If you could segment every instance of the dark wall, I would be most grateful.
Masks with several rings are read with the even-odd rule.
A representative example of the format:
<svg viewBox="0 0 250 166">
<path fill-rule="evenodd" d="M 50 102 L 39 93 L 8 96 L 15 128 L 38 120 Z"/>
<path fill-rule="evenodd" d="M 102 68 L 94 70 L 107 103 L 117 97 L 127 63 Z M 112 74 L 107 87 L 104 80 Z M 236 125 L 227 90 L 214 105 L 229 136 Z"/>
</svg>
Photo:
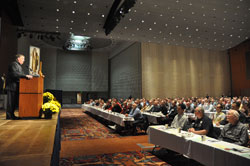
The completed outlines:
<svg viewBox="0 0 250 166">
<path fill-rule="evenodd" d="M 4 10 L 1 11 L 0 28 L 0 69 L 0 75 L 4 74 L 2 73 L 7 73 L 9 63 L 15 60 L 15 54 L 17 54 L 17 39 L 16 30 L 16 26 L 13 26 L 11 21 L 7 14 L 6 14 Z"/>
<path fill-rule="evenodd" d="M 250 96 L 250 79 L 247 78 L 247 66 L 250 66 L 250 62 L 248 62 L 246 57 L 248 53 L 249 55 L 250 49 L 250 40 L 249 40 L 229 50 L 230 60 L 231 64 L 232 82 L 232 95 L 235 96 L 240 96 L 246 95 Z"/>
<path fill-rule="evenodd" d="M 119 53 L 114 57 L 110 60 L 110 97 L 113 98 L 128 98 L 131 94 L 131 96 L 136 98 L 140 98 L 142 94 L 141 74 L 141 47 L 140 43 L 135 43 L 130 46 L 124 50 Z"/>
</svg>

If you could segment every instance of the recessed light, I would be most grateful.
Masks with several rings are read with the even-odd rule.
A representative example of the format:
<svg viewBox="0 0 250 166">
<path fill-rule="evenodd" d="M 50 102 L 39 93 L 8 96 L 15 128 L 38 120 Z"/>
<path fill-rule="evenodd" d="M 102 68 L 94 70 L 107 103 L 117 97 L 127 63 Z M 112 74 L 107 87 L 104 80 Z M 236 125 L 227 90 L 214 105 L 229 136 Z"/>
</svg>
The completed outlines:
<svg viewBox="0 0 250 166">
<path fill-rule="evenodd" d="M 142 23 L 144 23 L 144 20 L 141 20 Z"/>
<path fill-rule="evenodd" d="M 73 19 L 72 21 L 71 19 L 71 23 L 74 23 Z"/>
<path fill-rule="evenodd" d="M 60 27 L 56 26 L 56 30 L 57 29 Z"/>
<path fill-rule="evenodd" d="M 89 22 L 85 22 L 86 26 L 88 23 Z"/>
<path fill-rule="evenodd" d="M 137 31 L 141 29 L 137 28 Z"/>
<path fill-rule="evenodd" d="M 153 28 L 149 28 L 150 32 L 152 29 Z"/>
<path fill-rule="evenodd" d="M 157 22 L 154 22 L 154 26 L 156 23 Z"/>
<path fill-rule="evenodd" d="M 73 14 L 75 14 L 75 11 L 72 11 Z"/>
<path fill-rule="evenodd" d="M 57 23 L 59 20 L 60 19 L 56 19 Z"/>
<path fill-rule="evenodd" d="M 93 3 L 90 3 L 90 6 L 93 6 Z"/>
<path fill-rule="evenodd" d="M 103 14 L 100 16 L 104 18 L 106 16 Z"/>
<path fill-rule="evenodd" d="M 61 10 L 57 9 L 55 10 L 58 12 Z"/>
<path fill-rule="evenodd" d="M 75 5 L 77 2 L 78 1 L 74 1 Z"/>
<path fill-rule="evenodd" d="M 71 30 L 74 28 L 70 27 L 70 31 Z"/>
<path fill-rule="evenodd" d="M 129 17 L 129 21 L 132 21 L 131 17 L 130 19 Z"/>
<path fill-rule="evenodd" d="M 87 15 L 90 15 L 90 13 L 87 13 Z"/>
</svg>

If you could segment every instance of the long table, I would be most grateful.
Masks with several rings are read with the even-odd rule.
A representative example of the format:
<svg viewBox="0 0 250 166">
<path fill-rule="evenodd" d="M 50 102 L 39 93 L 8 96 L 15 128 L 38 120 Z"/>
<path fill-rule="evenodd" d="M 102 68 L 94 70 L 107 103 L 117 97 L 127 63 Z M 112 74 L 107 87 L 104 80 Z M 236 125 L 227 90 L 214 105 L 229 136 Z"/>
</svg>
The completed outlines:
<svg viewBox="0 0 250 166">
<path fill-rule="evenodd" d="M 92 106 L 88 104 L 84 104 L 83 103 L 82 108 L 85 110 L 89 112 L 102 118 L 115 123 L 116 124 L 121 125 L 119 126 L 125 127 L 125 123 L 128 122 L 129 122 L 129 123 L 134 121 L 134 118 L 132 117 L 127 117 L 123 114 L 118 113 L 114 112 L 113 112 L 106 110 L 93 106 Z"/>
<path fill-rule="evenodd" d="M 165 117 L 167 117 L 160 112 L 142 112 L 143 115 L 147 116 L 148 122 L 151 124 L 159 124 L 159 120 L 160 120 Z"/>
<path fill-rule="evenodd" d="M 177 152 L 185 155 L 207 166 L 216 166 L 220 165 L 233 166 L 237 165 L 242 166 L 248 166 L 250 162 L 250 148 L 245 147 L 218 140 L 205 136 L 205 141 L 202 141 L 201 136 L 183 131 L 182 130 L 180 134 L 177 129 L 169 128 L 166 129 L 164 126 L 160 125 L 156 126 L 149 126 L 149 142 L 156 145 L 160 145 L 160 146 Z"/>
</svg>

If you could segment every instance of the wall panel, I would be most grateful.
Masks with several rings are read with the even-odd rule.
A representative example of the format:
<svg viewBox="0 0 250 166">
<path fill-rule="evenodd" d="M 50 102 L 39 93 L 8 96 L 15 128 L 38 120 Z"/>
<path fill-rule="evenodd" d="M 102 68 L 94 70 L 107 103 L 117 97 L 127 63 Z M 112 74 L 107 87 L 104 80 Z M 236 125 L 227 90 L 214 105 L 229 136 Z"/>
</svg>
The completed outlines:
<svg viewBox="0 0 250 166">
<path fill-rule="evenodd" d="M 211 96 L 219 96 L 223 94 L 230 94 L 230 72 L 228 56 L 226 52 L 214 51 L 203 49 L 182 47 L 180 46 L 170 46 L 162 44 L 142 43 L 141 49 L 142 63 L 142 96 L 146 98 L 162 97 L 181 97 L 200 96 L 204 96 L 207 94 Z"/>
</svg>

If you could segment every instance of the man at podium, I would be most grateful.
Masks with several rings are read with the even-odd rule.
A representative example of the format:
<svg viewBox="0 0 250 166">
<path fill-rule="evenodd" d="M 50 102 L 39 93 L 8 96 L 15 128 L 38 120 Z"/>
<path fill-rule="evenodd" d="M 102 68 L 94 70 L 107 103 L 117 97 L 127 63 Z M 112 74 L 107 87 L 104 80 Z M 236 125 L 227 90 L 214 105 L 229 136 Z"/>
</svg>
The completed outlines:
<svg viewBox="0 0 250 166">
<path fill-rule="evenodd" d="M 31 79 L 34 77 L 32 75 L 28 75 L 24 74 L 24 73 L 21 66 L 24 62 L 25 60 L 25 56 L 21 54 L 17 54 L 16 56 L 16 60 L 9 65 L 8 70 L 7 78 L 6 82 L 7 100 L 7 106 L 6 115 L 6 119 L 11 119 L 15 120 L 19 118 L 15 116 L 14 111 L 18 104 L 19 90 L 19 82 L 20 78 L 24 78 Z"/>
</svg>

